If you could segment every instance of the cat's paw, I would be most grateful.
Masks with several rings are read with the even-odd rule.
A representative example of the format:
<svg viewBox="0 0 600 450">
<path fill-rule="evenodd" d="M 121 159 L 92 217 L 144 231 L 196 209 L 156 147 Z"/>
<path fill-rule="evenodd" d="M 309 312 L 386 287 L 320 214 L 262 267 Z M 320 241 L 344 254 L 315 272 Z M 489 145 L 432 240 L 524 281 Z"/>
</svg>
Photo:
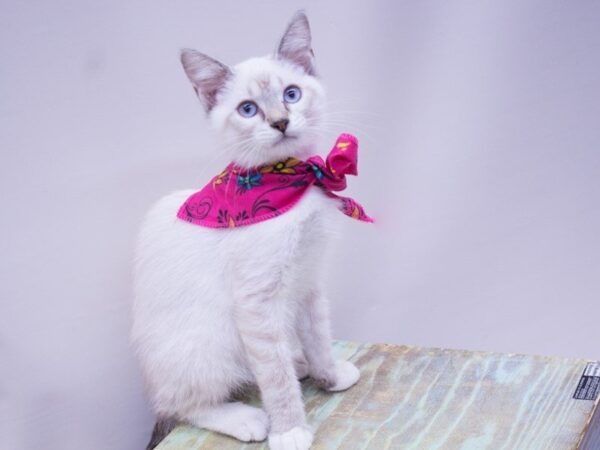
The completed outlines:
<svg viewBox="0 0 600 450">
<path fill-rule="evenodd" d="M 230 417 L 232 427 L 230 433 L 232 435 L 240 441 L 249 442 L 255 442 L 264 441 L 267 437 L 269 425 L 269 419 L 266 413 L 261 409 L 244 405 L 245 408 L 240 409 L 233 414 L 234 417 Z"/>
<path fill-rule="evenodd" d="M 313 434 L 307 427 L 295 427 L 288 431 L 283 433 L 273 433 L 269 434 L 268 441 L 270 450 L 309 450 L 313 440 Z"/>
<path fill-rule="evenodd" d="M 332 392 L 343 391 L 354 385 L 360 379 L 360 372 L 356 366 L 349 361 L 341 360 L 337 360 L 335 363 L 335 382 L 331 385 L 326 387 L 327 390 Z"/>
<path fill-rule="evenodd" d="M 198 427 L 228 435 L 245 442 L 256 441 L 264 441 L 267 436 L 270 423 L 269 419 L 264 410 L 239 402 L 231 402 L 216 405 L 203 407 L 185 417 L 185 421 Z"/>
</svg>

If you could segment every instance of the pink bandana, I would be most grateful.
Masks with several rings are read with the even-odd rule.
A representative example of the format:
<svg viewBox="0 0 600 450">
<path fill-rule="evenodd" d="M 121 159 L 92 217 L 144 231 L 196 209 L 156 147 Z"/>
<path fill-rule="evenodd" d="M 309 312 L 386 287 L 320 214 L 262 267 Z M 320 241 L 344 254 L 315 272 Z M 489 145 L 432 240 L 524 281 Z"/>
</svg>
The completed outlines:
<svg viewBox="0 0 600 450">
<path fill-rule="evenodd" d="M 291 158 L 269 165 L 243 170 L 231 163 L 204 188 L 190 196 L 178 211 L 177 218 L 202 226 L 216 228 L 230 228 L 253 224 L 276 217 L 290 210 L 308 190 L 313 185 L 318 186 L 330 196 L 339 200 L 339 209 L 345 214 L 353 218 L 367 222 L 373 221 L 364 211 L 361 205 L 352 199 L 336 195 L 331 191 L 340 191 L 346 188 L 346 175 L 357 175 L 357 139 L 349 134 L 343 134 L 338 137 L 335 145 L 324 162 L 320 156 L 312 156 L 306 162 Z"/>
</svg>

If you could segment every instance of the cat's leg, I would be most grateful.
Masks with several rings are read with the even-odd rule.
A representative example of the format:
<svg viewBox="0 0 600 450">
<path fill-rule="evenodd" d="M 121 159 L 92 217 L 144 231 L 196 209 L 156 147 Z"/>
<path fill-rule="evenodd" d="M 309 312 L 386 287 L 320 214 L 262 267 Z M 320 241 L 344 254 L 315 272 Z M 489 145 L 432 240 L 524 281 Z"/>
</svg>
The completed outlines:
<svg viewBox="0 0 600 450">
<path fill-rule="evenodd" d="M 170 377 L 173 383 L 179 382 L 175 388 L 177 400 L 175 408 L 180 419 L 197 427 L 225 434 L 245 442 L 266 440 L 269 427 L 269 418 L 264 410 L 241 402 L 234 394 L 243 392 L 243 387 L 253 382 L 252 375 L 240 363 L 243 357 L 241 349 L 232 350 L 230 341 L 229 345 L 213 346 L 204 342 L 204 352 L 192 355 L 197 358 L 194 365 L 186 366 L 187 370 L 182 374 Z M 223 322 L 222 332 L 218 339 L 221 344 L 227 343 L 228 333 L 224 331 L 234 324 L 232 320 L 230 323 Z M 235 335 L 235 330 L 228 331 Z M 239 339 L 234 340 L 239 346 Z"/>
<path fill-rule="evenodd" d="M 288 330 L 288 334 L 290 345 L 292 350 L 293 358 L 293 363 L 295 368 L 296 376 L 298 380 L 303 380 L 309 376 L 309 367 L 308 362 L 304 354 L 302 342 L 300 340 L 298 334 L 295 329 Z"/>
<path fill-rule="evenodd" d="M 291 303 L 280 297 L 280 290 L 274 285 L 264 285 L 264 289 L 257 289 L 250 293 L 247 287 L 252 283 L 247 283 L 246 288 L 239 290 L 236 296 L 235 313 L 236 322 L 246 353 L 248 363 L 260 390 L 263 405 L 270 419 L 269 444 L 271 450 L 308 450 L 312 442 L 313 435 L 306 422 L 303 402 L 294 364 L 294 352 L 288 334 L 294 323 L 294 312 L 290 309 Z"/>
<path fill-rule="evenodd" d="M 206 429 L 229 435 L 241 441 L 247 442 L 252 441 L 262 441 L 266 439 L 269 426 L 269 420 L 266 414 L 262 409 L 250 406 L 240 402 L 232 402 L 230 403 L 223 403 L 212 406 L 206 406 L 198 408 L 186 415 L 184 419 L 195 426 Z"/>
<path fill-rule="evenodd" d="M 303 380 L 309 376 L 309 367 L 308 362 L 303 353 L 297 353 L 294 357 L 294 364 L 297 380 Z"/>
<path fill-rule="evenodd" d="M 360 376 L 360 372 L 351 362 L 342 360 L 334 360 L 331 348 L 331 333 L 327 300 L 319 291 L 314 290 L 307 295 L 297 317 L 297 331 L 304 348 L 304 352 L 309 365 L 309 376 L 322 388 L 329 391 L 344 391 L 356 383 Z"/>
</svg>

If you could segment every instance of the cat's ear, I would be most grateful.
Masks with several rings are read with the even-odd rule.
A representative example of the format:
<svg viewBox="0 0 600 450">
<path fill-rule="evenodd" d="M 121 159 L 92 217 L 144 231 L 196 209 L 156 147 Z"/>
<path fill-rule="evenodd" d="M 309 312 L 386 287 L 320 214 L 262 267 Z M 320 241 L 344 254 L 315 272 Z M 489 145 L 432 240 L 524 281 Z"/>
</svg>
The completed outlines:
<svg viewBox="0 0 600 450">
<path fill-rule="evenodd" d="M 195 50 L 189 49 L 183 49 L 181 52 L 181 63 L 199 98 L 207 111 L 209 111 L 215 106 L 217 94 L 225 85 L 228 79 L 232 76 L 232 72 L 226 65 Z"/>
<path fill-rule="evenodd" d="M 303 68 L 305 72 L 311 75 L 315 75 L 314 64 L 314 54 L 311 45 L 311 33 L 309 23 L 307 17 L 303 11 L 298 11 L 293 17 L 286 30 L 279 44 L 277 55 L 279 58 L 287 60 Z"/>
</svg>

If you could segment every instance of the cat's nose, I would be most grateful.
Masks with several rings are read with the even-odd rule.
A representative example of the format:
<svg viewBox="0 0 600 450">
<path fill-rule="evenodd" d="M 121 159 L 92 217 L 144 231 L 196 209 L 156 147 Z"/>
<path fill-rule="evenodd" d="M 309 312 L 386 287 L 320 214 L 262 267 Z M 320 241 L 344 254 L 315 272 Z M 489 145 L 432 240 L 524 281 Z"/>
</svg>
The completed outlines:
<svg viewBox="0 0 600 450">
<path fill-rule="evenodd" d="M 270 121 L 270 126 L 278 130 L 282 133 L 286 133 L 285 132 L 289 123 L 289 119 L 285 118 L 284 118 L 273 121 Z"/>
</svg>

